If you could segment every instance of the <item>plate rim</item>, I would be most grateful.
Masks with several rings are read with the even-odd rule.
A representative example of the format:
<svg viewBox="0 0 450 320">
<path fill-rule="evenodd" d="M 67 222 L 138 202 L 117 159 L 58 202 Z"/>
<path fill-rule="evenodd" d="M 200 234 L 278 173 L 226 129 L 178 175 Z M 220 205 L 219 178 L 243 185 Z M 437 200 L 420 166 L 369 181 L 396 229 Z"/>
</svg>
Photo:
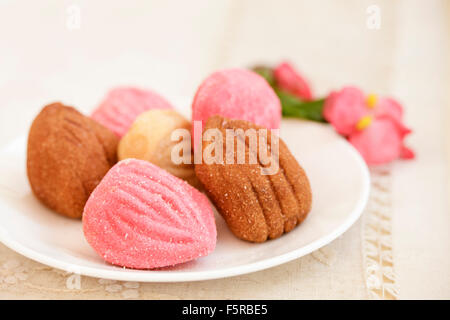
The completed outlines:
<svg viewBox="0 0 450 320">
<path fill-rule="evenodd" d="M 359 218 L 362 214 L 368 201 L 370 190 L 370 173 L 367 165 L 359 153 L 346 141 L 343 138 L 341 141 L 347 148 L 358 164 L 363 176 L 363 186 L 362 195 L 359 199 L 354 209 L 340 225 L 330 233 L 314 241 L 307 245 L 289 252 L 266 259 L 241 266 L 236 266 L 225 269 L 204 271 L 186 272 L 180 271 L 174 272 L 170 271 L 140 270 L 136 270 L 130 269 L 128 273 L 121 270 L 100 270 L 94 267 L 85 266 L 81 266 L 55 259 L 23 245 L 9 237 L 7 232 L 0 225 L 0 242 L 12 250 L 30 259 L 48 266 L 71 273 L 92 277 L 121 281 L 143 282 L 166 283 L 185 282 L 202 281 L 227 278 L 251 273 L 271 268 L 292 261 L 308 254 L 328 244 L 337 238 L 349 229 Z M 19 136 L 6 145 L 0 148 L 0 152 L 5 152 L 15 143 L 19 140 L 24 139 L 24 136 Z M 9 208 L 9 206 L 1 205 L 5 208 Z"/>
</svg>

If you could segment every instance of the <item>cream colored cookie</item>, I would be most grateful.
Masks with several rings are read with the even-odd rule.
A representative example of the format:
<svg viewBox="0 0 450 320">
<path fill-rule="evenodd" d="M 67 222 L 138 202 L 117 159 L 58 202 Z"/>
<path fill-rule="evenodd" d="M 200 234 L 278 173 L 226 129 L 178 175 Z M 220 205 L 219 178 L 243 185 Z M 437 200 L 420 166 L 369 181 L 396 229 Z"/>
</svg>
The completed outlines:
<svg viewBox="0 0 450 320">
<path fill-rule="evenodd" d="M 148 161 L 166 170 L 172 174 L 180 178 L 185 180 L 194 186 L 198 186 L 198 181 L 195 176 L 193 164 L 175 164 L 172 160 L 172 151 L 175 145 L 179 144 L 179 141 L 172 141 L 171 135 L 174 130 L 179 129 L 186 129 L 189 133 L 191 129 L 191 123 L 185 118 L 174 110 L 164 109 L 156 109 L 145 112 L 137 118 L 128 132 L 121 140 L 119 144 L 118 153 L 119 160 L 133 158 Z M 186 147 L 190 149 L 190 140 L 185 138 L 184 143 L 189 143 Z"/>
</svg>

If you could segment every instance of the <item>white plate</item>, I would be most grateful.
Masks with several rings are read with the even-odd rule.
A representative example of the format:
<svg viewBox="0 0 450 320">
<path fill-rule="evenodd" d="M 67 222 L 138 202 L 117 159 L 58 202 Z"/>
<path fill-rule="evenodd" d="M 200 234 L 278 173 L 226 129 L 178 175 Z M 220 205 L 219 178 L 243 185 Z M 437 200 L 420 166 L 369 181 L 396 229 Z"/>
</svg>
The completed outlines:
<svg viewBox="0 0 450 320">
<path fill-rule="evenodd" d="M 70 272 L 96 277 L 127 281 L 156 282 L 168 282 L 191 281 L 228 277 L 252 272 L 272 267 L 303 256 L 329 243 L 347 230 L 360 216 L 367 201 L 369 190 L 369 175 L 365 163 L 356 151 L 343 139 L 334 133 L 330 126 L 297 120 L 283 120 L 281 135 L 309 176 L 313 193 L 313 209 L 307 219 L 298 227 L 291 232 L 277 239 L 261 244 L 252 244 L 239 240 L 232 235 L 221 218 L 217 215 L 218 242 L 216 250 L 210 255 L 192 262 L 156 271 L 130 270 L 113 266 L 106 263 L 90 248 L 83 236 L 81 222 L 62 217 L 45 208 L 32 195 L 26 176 L 26 137 L 14 141 L 0 152 L 0 240 L 8 247 L 27 257 L 47 265 Z"/>
</svg>

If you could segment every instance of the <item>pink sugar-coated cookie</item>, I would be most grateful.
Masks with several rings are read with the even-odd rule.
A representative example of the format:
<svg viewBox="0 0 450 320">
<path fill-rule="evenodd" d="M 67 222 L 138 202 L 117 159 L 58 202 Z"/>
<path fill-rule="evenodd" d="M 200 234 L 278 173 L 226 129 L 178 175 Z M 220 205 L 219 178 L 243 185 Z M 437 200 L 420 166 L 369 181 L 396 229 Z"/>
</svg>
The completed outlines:
<svg viewBox="0 0 450 320">
<path fill-rule="evenodd" d="M 131 87 L 118 87 L 111 90 L 95 111 L 92 114 L 92 118 L 103 125 L 108 128 L 120 137 L 124 136 L 135 120 L 140 114 L 148 110 L 155 109 L 173 109 L 172 105 L 165 99 L 161 96 L 153 91 L 140 89 Z"/>
<path fill-rule="evenodd" d="M 189 261 L 210 254 L 215 248 L 217 235 L 213 211 L 208 199 L 204 195 L 184 181 L 170 174 L 166 171 L 146 161 L 133 159 L 128 159 L 120 162 L 111 169 L 93 192 L 86 204 L 82 219 L 85 238 L 94 250 L 106 261 L 115 265 L 136 269 L 151 269 L 170 266 Z"/>
<path fill-rule="evenodd" d="M 216 72 L 205 79 L 198 89 L 192 105 L 192 120 L 201 120 L 203 126 L 207 119 L 212 116 L 217 115 L 232 119 L 246 120 L 270 129 L 275 129 L 279 128 L 281 119 L 281 105 L 279 99 L 273 90 L 264 78 L 252 71 L 244 69 L 229 69 Z M 199 139 L 194 133 L 195 146 L 197 146 Z"/>
</svg>

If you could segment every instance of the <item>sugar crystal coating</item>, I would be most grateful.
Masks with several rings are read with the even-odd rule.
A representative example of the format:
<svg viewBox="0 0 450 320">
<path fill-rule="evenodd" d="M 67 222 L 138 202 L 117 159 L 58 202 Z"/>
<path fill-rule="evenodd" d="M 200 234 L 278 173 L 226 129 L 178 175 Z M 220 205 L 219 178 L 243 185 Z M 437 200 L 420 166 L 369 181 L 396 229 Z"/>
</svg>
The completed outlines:
<svg viewBox="0 0 450 320">
<path fill-rule="evenodd" d="M 138 115 L 148 110 L 155 109 L 172 109 L 172 105 L 168 101 L 158 94 L 152 91 L 129 87 L 117 87 L 109 92 L 105 98 L 95 111 L 92 114 L 92 118 L 111 130 L 118 136 L 120 137 L 124 136 Z"/>
<path fill-rule="evenodd" d="M 202 122 L 203 127 L 210 116 L 218 115 L 232 119 L 245 120 L 270 129 L 279 129 L 281 118 L 281 105 L 277 96 L 266 80 L 254 72 L 244 69 L 228 69 L 220 71 L 214 73 L 204 80 L 198 89 L 192 105 L 192 120 L 198 120 Z M 194 135 L 194 142 L 196 147 L 200 138 Z"/>
<path fill-rule="evenodd" d="M 226 146 L 223 146 L 223 163 L 208 163 L 204 161 L 195 165 L 195 171 L 198 178 L 230 229 L 238 238 L 253 242 L 263 242 L 269 239 L 275 239 L 291 231 L 303 222 L 310 212 L 312 203 L 312 194 L 310 184 L 306 173 L 291 153 L 285 143 L 280 138 L 278 157 L 270 156 L 272 161 L 278 161 L 279 166 L 277 170 L 271 174 L 265 175 L 261 174 L 261 168 L 268 166 L 261 161 L 261 150 L 266 150 L 268 155 L 273 136 L 269 131 L 267 135 L 267 145 L 262 144 L 260 139 L 255 148 L 251 148 L 249 138 L 245 138 L 245 158 L 249 160 L 251 153 L 257 159 L 256 163 L 247 162 L 240 164 L 236 162 L 232 164 L 226 163 Z M 248 121 L 227 119 L 219 116 L 212 116 L 206 123 L 204 130 L 215 129 L 225 135 L 227 130 L 234 129 L 253 129 L 258 130 L 262 128 Z M 212 142 L 204 142 L 203 149 L 208 148 Z M 237 160 L 237 147 L 231 155 Z M 237 137 L 234 141 L 237 145 Z M 259 153 L 258 157 L 255 153 Z"/>
<path fill-rule="evenodd" d="M 120 266 L 137 269 L 150 269 L 174 265 L 192 260 L 209 254 L 214 250 L 216 243 L 216 228 L 212 208 L 206 196 L 182 180 L 173 176 L 166 171 L 146 161 L 133 159 L 127 159 L 120 162 L 112 168 L 92 194 L 86 205 L 83 217 L 83 230 L 87 241 L 91 246 L 105 261 Z"/>
</svg>

